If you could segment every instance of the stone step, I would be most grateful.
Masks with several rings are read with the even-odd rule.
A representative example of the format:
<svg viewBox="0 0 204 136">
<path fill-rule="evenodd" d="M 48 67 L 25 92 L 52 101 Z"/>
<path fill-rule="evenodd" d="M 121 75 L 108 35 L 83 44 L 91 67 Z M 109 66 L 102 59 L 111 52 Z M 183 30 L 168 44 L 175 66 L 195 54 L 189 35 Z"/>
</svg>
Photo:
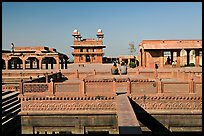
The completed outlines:
<svg viewBox="0 0 204 136">
<path fill-rule="evenodd" d="M 19 111 L 20 113 L 20 105 L 19 108 L 16 109 L 9 113 L 7 113 L 7 114 L 2 116 L 2 125 L 4 125 L 10 121 L 12 121 L 16 116 L 17 118 Z"/>
<path fill-rule="evenodd" d="M 20 92 L 15 91 L 10 93 L 9 93 L 3 96 L 2 97 L 2 105 L 4 102 L 5 101 L 12 98 L 13 97 L 17 97 L 19 93 Z"/>
<path fill-rule="evenodd" d="M 2 111 L 3 111 L 9 108 L 14 106 L 19 103 L 19 102 L 18 98 L 14 97 L 14 99 L 13 97 L 11 101 L 8 102 L 10 103 L 5 104 L 5 102 L 3 106 L 2 104 Z"/>
<path fill-rule="evenodd" d="M 2 96 L 6 95 L 7 94 L 11 93 L 11 91 L 2 91 Z"/>
<path fill-rule="evenodd" d="M 6 116 L 8 115 L 17 109 L 20 109 L 20 103 L 17 103 L 17 104 L 4 110 L 2 110 L 2 116 Z M 4 117 L 2 117 L 2 118 L 3 118 Z"/>
<path fill-rule="evenodd" d="M 14 96 L 16 97 L 11 97 L 11 98 L 7 100 L 2 102 L 2 109 L 5 105 L 9 105 L 8 104 L 13 102 L 14 101 L 18 100 L 18 97 Z"/>
</svg>

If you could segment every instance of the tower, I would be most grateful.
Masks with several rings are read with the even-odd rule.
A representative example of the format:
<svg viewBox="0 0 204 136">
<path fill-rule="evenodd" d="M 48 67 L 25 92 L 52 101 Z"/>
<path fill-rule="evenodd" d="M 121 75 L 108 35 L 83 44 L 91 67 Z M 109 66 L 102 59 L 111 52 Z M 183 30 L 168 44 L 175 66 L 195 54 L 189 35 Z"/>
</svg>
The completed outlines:
<svg viewBox="0 0 204 136">
<path fill-rule="evenodd" d="M 104 34 L 102 33 L 102 29 L 98 29 L 97 34 L 96 33 L 98 41 L 102 41 L 103 39 Z"/>
<path fill-rule="evenodd" d="M 72 36 L 74 37 L 74 41 L 79 41 L 80 38 L 81 40 L 81 36 L 78 30 L 76 28 L 73 32 Z"/>
</svg>

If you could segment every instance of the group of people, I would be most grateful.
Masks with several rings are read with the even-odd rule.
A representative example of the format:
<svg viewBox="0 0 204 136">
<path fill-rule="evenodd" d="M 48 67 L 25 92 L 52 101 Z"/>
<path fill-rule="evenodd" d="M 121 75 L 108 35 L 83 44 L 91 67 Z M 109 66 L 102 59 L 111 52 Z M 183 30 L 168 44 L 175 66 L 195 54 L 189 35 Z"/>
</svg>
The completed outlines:
<svg viewBox="0 0 204 136">
<path fill-rule="evenodd" d="M 114 62 L 112 67 L 111 70 L 112 75 L 119 75 L 119 74 L 123 75 L 127 74 L 127 67 L 125 63 L 126 62 L 122 62 L 120 67 L 118 69 L 116 62 Z"/>
<path fill-rule="evenodd" d="M 168 55 L 167 60 L 165 63 L 166 65 L 171 64 L 173 65 L 171 66 L 175 67 L 177 64 L 177 60 L 171 62 L 170 57 Z"/>
</svg>

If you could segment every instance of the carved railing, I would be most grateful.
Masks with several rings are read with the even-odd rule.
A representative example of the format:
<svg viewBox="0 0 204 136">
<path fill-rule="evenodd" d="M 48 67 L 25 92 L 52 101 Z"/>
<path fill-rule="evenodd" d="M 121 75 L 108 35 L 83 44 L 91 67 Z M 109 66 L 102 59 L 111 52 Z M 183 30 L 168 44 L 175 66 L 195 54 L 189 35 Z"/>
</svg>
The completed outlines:
<svg viewBox="0 0 204 136">
<path fill-rule="evenodd" d="M 15 86 L 13 84 L 12 86 L 2 85 L 2 91 L 20 91 L 20 90 L 19 86 Z"/>
<path fill-rule="evenodd" d="M 89 80 L 87 79 L 80 81 L 81 80 L 70 82 L 72 81 L 61 83 L 57 83 L 52 82 L 48 83 L 23 83 L 21 82 L 20 86 L 20 90 L 22 94 L 28 93 L 32 94 L 33 93 L 49 93 L 49 95 L 86 95 L 91 96 L 102 95 L 106 96 L 107 95 L 116 95 L 116 93 L 120 93 L 121 92 L 129 94 L 155 94 L 170 93 L 174 94 L 176 93 L 185 94 L 192 93 L 201 94 L 202 90 L 202 82 L 194 82 L 194 80 L 185 81 L 181 82 L 177 81 L 163 81 L 160 79 L 155 80 L 143 79 L 118 79 L 111 78 L 109 79 L 93 79 Z"/>
<path fill-rule="evenodd" d="M 173 95 L 167 94 L 163 96 L 150 95 L 146 95 L 134 96 L 135 95 L 129 96 L 129 97 L 139 105 L 143 108 L 147 110 L 188 110 L 186 111 L 192 110 L 196 110 L 201 111 L 202 109 L 202 96 L 194 96 L 187 94 L 189 95 Z"/>
</svg>

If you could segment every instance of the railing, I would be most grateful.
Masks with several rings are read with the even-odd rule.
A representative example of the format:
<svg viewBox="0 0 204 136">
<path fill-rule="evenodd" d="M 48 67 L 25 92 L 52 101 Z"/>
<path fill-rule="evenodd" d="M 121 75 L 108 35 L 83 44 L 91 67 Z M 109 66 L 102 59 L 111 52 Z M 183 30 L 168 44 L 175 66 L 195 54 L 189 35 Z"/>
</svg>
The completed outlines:
<svg viewBox="0 0 204 136">
<path fill-rule="evenodd" d="M 67 82 L 63 83 L 55 82 L 57 83 L 52 82 L 48 83 L 25 83 L 21 82 L 20 85 L 20 90 L 21 94 L 33 94 L 33 95 L 37 94 L 56 95 L 80 95 L 97 96 L 116 95 L 116 93 L 138 94 L 154 94 L 169 93 L 173 94 L 178 93 L 185 93 L 183 94 L 193 93 L 200 94 L 202 91 L 202 82 L 196 82 L 192 79 L 193 80 L 179 82 L 177 81 L 162 81 L 161 79 L 155 80 L 141 79 L 143 80 L 135 80 L 127 78 L 127 79 L 114 79 L 109 78 L 111 79 L 91 80 L 84 80 L 76 82 L 72 81 Z"/>
<path fill-rule="evenodd" d="M 19 91 L 20 90 L 19 86 L 14 86 L 16 85 L 10 86 L 2 85 L 2 91 Z"/>
</svg>

